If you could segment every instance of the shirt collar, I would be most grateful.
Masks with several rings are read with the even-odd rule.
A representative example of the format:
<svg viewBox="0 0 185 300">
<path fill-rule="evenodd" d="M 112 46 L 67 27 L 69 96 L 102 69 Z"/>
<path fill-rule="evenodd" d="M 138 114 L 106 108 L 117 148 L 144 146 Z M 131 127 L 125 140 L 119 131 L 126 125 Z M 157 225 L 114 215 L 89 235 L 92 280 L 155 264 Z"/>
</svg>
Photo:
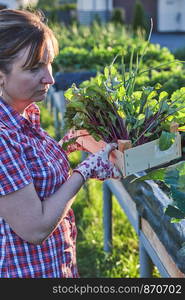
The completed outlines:
<svg viewBox="0 0 185 300">
<path fill-rule="evenodd" d="M 24 117 L 17 112 L 14 108 L 7 103 L 0 97 L 0 121 L 10 128 L 16 128 L 14 127 L 20 128 L 26 124 L 31 123 L 32 126 L 36 127 L 40 127 L 40 111 L 37 105 L 33 103 L 28 106 L 25 110 L 24 113 L 25 117 Z"/>
</svg>

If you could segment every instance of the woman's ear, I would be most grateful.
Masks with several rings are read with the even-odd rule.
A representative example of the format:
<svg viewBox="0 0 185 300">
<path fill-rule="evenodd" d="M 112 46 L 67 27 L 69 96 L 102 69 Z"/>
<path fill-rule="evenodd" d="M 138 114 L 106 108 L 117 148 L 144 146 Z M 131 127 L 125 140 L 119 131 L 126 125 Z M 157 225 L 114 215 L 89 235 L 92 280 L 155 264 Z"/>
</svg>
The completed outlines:
<svg viewBox="0 0 185 300">
<path fill-rule="evenodd" d="M 4 84 L 4 78 L 5 80 L 4 76 L 5 77 L 3 72 L 1 70 L 0 72 L 0 86 L 3 86 Z"/>
<path fill-rule="evenodd" d="M 4 74 L 1 70 L 0 73 L 0 98 L 3 94 L 3 89 L 5 78 Z"/>
</svg>

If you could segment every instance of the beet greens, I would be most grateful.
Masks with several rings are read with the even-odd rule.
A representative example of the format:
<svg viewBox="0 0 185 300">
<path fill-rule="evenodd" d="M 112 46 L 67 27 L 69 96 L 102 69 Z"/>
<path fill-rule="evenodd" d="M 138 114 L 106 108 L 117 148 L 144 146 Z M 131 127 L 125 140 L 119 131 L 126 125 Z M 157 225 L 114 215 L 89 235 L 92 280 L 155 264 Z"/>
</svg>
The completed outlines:
<svg viewBox="0 0 185 300">
<path fill-rule="evenodd" d="M 65 130 L 72 128 L 77 129 L 85 129 L 97 140 L 101 139 L 108 143 L 111 142 L 117 142 L 118 139 L 131 140 L 133 146 L 140 145 L 160 137 L 164 139 L 164 131 L 169 133 L 165 136 L 168 140 L 169 147 L 173 142 L 174 138 L 174 134 L 169 132 L 171 122 L 176 122 L 180 125 L 185 125 L 185 87 L 174 92 L 170 98 L 166 91 L 160 91 L 161 85 L 157 83 L 154 87 L 148 86 L 136 91 L 134 89 L 135 79 L 138 73 L 137 67 L 133 72 L 132 67 L 129 72 L 122 74 L 112 65 L 106 66 L 103 74 L 99 73 L 96 77 L 84 82 L 78 87 L 74 84 L 65 92 L 65 96 L 68 101 L 65 114 Z"/>
</svg>

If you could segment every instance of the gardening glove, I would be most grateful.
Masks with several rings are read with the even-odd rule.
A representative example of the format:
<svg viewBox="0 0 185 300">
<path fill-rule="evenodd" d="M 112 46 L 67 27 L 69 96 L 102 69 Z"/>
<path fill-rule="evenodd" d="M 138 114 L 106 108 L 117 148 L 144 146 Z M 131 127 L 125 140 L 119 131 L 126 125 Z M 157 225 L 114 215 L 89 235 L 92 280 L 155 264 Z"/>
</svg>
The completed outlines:
<svg viewBox="0 0 185 300">
<path fill-rule="evenodd" d="M 92 154 L 75 168 L 72 172 L 78 172 L 81 174 L 85 181 L 90 178 L 98 179 L 103 181 L 104 180 L 112 178 L 115 179 L 121 179 L 122 177 L 120 172 L 108 158 L 111 151 L 112 151 L 117 148 L 117 144 L 107 144 L 105 148 L 94 154 Z"/>
<path fill-rule="evenodd" d="M 66 151 L 67 155 L 73 152 L 78 151 L 88 151 L 79 144 L 75 142 L 76 134 L 74 130 L 70 130 L 59 142 L 59 143 L 62 148 L 63 144 L 63 143 L 70 142 L 70 139 L 72 143 L 68 144 L 66 149 L 63 149 Z M 73 140 L 74 138 L 74 142 Z"/>
</svg>

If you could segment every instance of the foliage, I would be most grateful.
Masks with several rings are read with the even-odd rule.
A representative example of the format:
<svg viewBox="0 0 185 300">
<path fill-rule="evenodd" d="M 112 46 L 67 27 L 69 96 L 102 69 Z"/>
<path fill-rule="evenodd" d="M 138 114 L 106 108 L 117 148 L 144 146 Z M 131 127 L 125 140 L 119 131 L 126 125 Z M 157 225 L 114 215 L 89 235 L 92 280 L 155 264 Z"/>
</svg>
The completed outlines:
<svg viewBox="0 0 185 300">
<path fill-rule="evenodd" d="M 56 25 L 54 23 L 52 27 L 56 35 L 59 42 L 60 52 L 54 63 L 54 70 L 59 71 L 91 70 L 103 71 L 105 65 L 110 65 L 115 56 L 123 53 L 127 70 L 129 67 L 130 58 L 133 48 L 138 50 L 134 52 L 135 57 L 137 52 L 140 56 L 146 44 L 144 35 L 141 33 L 133 37 L 131 31 L 130 33 L 124 25 L 110 23 L 103 25 L 99 25 L 96 21 L 90 26 L 86 26 L 74 24 L 68 27 Z M 146 67 L 156 66 L 160 63 L 168 63 L 174 60 L 173 54 L 166 48 L 162 48 L 158 45 L 151 44 L 148 44 L 148 49 L 143 61 Z M 118 66 L 121 64 L 121 55 L 118 57 L 116 62 Z M 168 69 L 172 69 L 172 67 L 169 63 Z"/>
<path fill-rule="evenodd" d="M 181 66 L 175 65 L 176 66 L 174 70 L 153 70 L 150 72 L 146 72 L 142 74 L 136 78 L 136 83 L 135 85 L 136 89 L 140 89 L 143 86 L 149 85 L 154 86 L 158 83 L 162 84 L 161 85 L 161 91 L 165 91 L 171 96 L 174 91 L 181 88 L 182 87 L 184 87 L 185 79 L 185 73 Z"/>
<path fill-rule="evenodd" d="M 111 18 L 111 22 L 113 22 L 115 24 L 124 24 L 125 22 L 125 10 L 123 8 L 119 8 L 117 7 L 113 9 Z"/>
<path fill-rule="evenodd" d="M 51 1 L 49 0 L 39 0 L 36 7 L 42 9 L 44 9 L 48 11 L 52 11 L 53 9 L 64 10 L 76 9 L 76 3 L 67 3 L 61 4 L 60 2 L 62 1 L 58 0 L 52 0 L 52 7 L 51 5 Z"/>
<path fill-rule="evenodd" d="M 133 67 L 133 52 L 130 61 L 130 68 L 129 72 L 125 72 L 125 66 L 122 62 L 122 75 L 119 74 L 113 63 L 109 66 L 105 66 L 104 74 L 100 74 L 94 78 L 83 83 L 79 88 L 74 84 L 65 92 L 65 96 L 69 101 L 66 108 L 65 117 L 66 130 L 70 128 L 81 129 L 86 129 L 97 140 L 102 139 L 106 142 L 117 142 L 118 139 L 131 140 L 134 146 L 142 144 L 160 137 L 161 140 L 160 145 L 164 144 L 170 146 L 174 138 L 174 134 L 168 132 L 171 121 L 178 122 L 180 125 L 185 123 L 185 108 L 184 104 L 185 96 L 185 88 L 175 91 L 170 98 L 166 91 L 160 91 L 161 85 L 157 83 L 154 87 L 148 86 L 136 91 L 134 89 L 136 79 L 140 71 L 141 60 L 137 60 L 136 67 Z"/>
<path fill-rule="evenodd" d="M 132 47 L 129 43 L 129 41 L 123 45 L 117 44 L 113 45 L 114 39 L 111 46 L 107 46 L 102 44 L 96 45 L 94 40 L 94 45 L 92 48 L 88 47 L 67 46 L 62 48 L 55 62 L 55 69 L 62 71 L 63 70 L 69 71 L 72 70 L 93 70 L 102 71 L 105 65 L 110 65 L 116 55 L 119 55 L 116 62 L 118 67 L 121 63 L 121 54 L 125 53 L 124 56 L 126 67 L 128 69 L 133 48 L 137 49 L 137 53 L 141 54 L 142 51 L 145 44 L 135 40 L 132 43 Z M 143 62 L 145 68 L 153 66 L 154 67 L 158 66 L 159 63 L 168 65 L 168 69 L 171 69 L 171 65 L 168 63 L 174 61 L 173 55 L 165 48 L 161 49 L 158 47 L 151 44 L 149 46 L 147 57 Z"/>
<path fill-rule="evenodd" d="M 136 0 L 136 2 L 134 8 L 134 12 L 133 21 L 132 23 L 133 29 L 136 33 L 138 29 L 142 29 L 146 30 L 147 28 L 147 22 L 145 13 L 144 8 L 142 4 L 139 0 Z"/>
<path fill-rule="evenodd" d="M 177 59 L 185 61 L 185 47 L 180 47 L 182 48 L 179 48 L 174 51 L 174 55 L 176 58 Z"/>
<path fill-rule="evenodd" d="M 132 36 L 132 33 L 127 30 L 126 26 L 118 24 L 115 26 L 112 22 L 100 27 L 96 22 L 91 26 L 77 26 L 77 23 L 67 27 L 53 24 L 52 27 L 59 41 L 60 49 L 60 53 L 56 58 L 53 65 L 54 72 L 60 71 L 65 72 L 71 72 L 87 70 L 98 71 L 103 73 L 104 67 L 111 64 L 115 56 L 117 56 L 114 66 L 121 72 L 121 58 L 123 54 L 124 56 L 125 71 L 129 71 L 130 58 L 134 48 L 135 50 L 133 56 L 133 64 L 137 61 L 137 55 L 141 56 L 144 48 L 146 47 L 146 42 L 143 35 L 138 33 L 137 36 Z M 135 89 L 139 90 L 144 86 L 154 86 L 158 83 L 162 84 L 161 91 L 166 91 L 170 95 L 176 90 L 184 86 L 185 78 L 185 71 L 182 63 L 176 61 L 174 66 L 175 57 L 167 48 L 148 43 L 146 51 L 142 61 L 142 69 L 145 70 L 136 76 Z"/>
<path fill-rule="evenodd" d="M 44 8 L 46 8 L 51 6 L 51 1 L 49 0 L 39 0 L 37 4 L 37 8 L 38 7 L 43 9 Z M 59 0 L 53 0 L 52 2 L 52 6 L 56 7 L 57 6 L 59 5 Z"/>
</svg>

